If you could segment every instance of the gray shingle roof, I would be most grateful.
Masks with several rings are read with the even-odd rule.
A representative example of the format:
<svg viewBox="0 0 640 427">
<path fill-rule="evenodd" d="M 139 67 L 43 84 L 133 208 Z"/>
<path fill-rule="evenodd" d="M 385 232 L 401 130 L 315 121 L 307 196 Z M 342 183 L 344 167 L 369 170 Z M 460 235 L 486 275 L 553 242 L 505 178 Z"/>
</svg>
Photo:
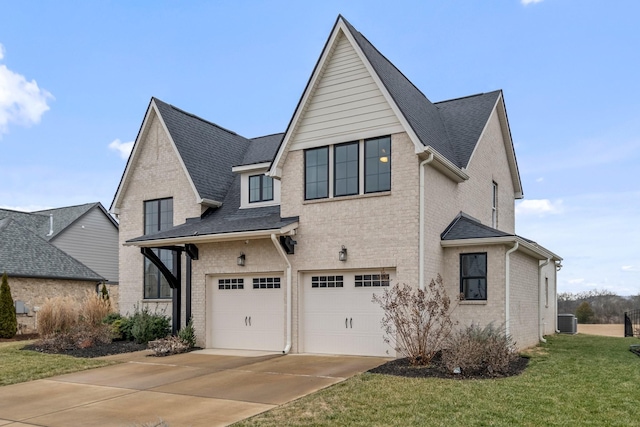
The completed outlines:
<svg viewBox="0 0 640 427">
<path fill-rule="evenodd" d="M 342 16 L 344 22 L 396 104 L 419 139 L 426 146 L 431 146 L 459 168 L 466 168 L 472 152 L 495 104 L 500 91 L 477 95 L 472 97 L 442 102 L 434 104 L 397 68 L 383 55 L 359 32 Z"/>
<path fill-rule="evenodd" d="M 250 140 L 205 120 L 177 108 L 158 99 L 154 98 L 156 104 L 164 122 L 178 150 L 188 172 L 201 198 L 222 201 L 234 177 L 231 167 L 241 163 L 247 150 L 251 144 Z"/>
<path fill-rule="evenodd" d="M 78 280 L 103 281 L 105 279 L 75 259 L 37 235 L 33 231 L 11 218 L 0 219 L 0 271 L 6 271 L 9 276 L 28 277 L 35 277 Z"/>
<path fill-rule="evenodd" d="M 251 144 L 243 159 L 242 165 L 248 165 L 266 162 L 271 162 L 284 136 L 284 132 L 275 134 L 251 139 Z"/>
<path fill-rule="evenodd" d="M 99 202 L 89 203 L 81 205 L 58 208 L 38 211 L 33 212 L 33 214 L 43 215 L 47 218 L 45 235 L 47 240 L 54 239 L 58 234 L 92 209 L 96 207 L 101 206 Z M 49 231 L 49 215 L 52 215 L 53 221 L 53 234 L 50 236 L 46 236 Z"/>
<path fill-rule="evenodd" d="M 462 212 L 461 212 L 447 227 L 441 235 L 441 240 L 457 240 L 468 239 L 489 238 L 515 236 L 482 224 L 476 219 Z"/>
</svg>

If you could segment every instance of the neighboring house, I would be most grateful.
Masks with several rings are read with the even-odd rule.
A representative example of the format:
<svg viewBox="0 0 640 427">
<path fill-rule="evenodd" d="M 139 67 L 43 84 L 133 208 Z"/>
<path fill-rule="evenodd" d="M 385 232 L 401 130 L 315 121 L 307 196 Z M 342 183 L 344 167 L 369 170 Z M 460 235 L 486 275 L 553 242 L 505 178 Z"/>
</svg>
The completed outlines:
<svg viewBox="0 0 640 427">
<path fill-rule="evenodd" d="M 106 283 L 114 305 L 118 299 L 118 224 L 99 202 L 81 205 L 27 213 L 0 208 L 0 272 L 7 271 L 20 322 L 26 330 L 35 328 L 35 310 L 43 304 L 47 298 L 58 296 L 70 296 L 79 300 L 84 297 L 86 290 L 97 291 L 101 283 Z"/>
<path fill-rule="evenodd" d="M 514 199 L 522 198 L 522 188 L 501 90 L 434 104 L 343 18 L 339 16 L 285 133 L 248 139 L 152 97 L 111 208 L 120 220 L 120 310 L 125 314 L 140 305 L 172 312 L 175 330 L 192 317 L 200 347 L 365 355 L 396 355 L 383 341 L 381 309 L 370 299 L 397 282 L 423 287 L 441 273 L 449 295 L 460 303 L 453 314 L 462 326 L 472 323 L 505 325 L 520 347 L 530 346 L 556 329 L 556 271 L 562 259 L 544 248 L 515 234 Z"/>
</svg>

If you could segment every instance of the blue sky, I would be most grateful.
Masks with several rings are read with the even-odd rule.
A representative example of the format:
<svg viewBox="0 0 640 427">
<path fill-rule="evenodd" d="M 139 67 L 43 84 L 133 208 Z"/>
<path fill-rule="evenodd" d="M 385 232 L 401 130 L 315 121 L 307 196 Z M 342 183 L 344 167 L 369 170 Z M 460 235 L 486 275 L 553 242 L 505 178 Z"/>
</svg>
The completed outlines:
<svg viewBox="0 0 640 427">
<path fill-rule="evenodd" d="M 127 150 L 136 137 L 151 95 L 250 138 L 284 131 L 338 14 L 342 14 L 434 102 L 503 88 L 526 199 L 516 202 L 516 233 L 535 240 L 565 258 L 559 277 L 559 290 L 567 293 L 604 288 L 625 296 L 640 294 L 640 190 L 634 170 L 640 163 L 640 33 L 637 26 L 640 4 L 637 0 L 597 1 L 586 0 L 410 1 L 247 1 L 205 2 L 152 1 L 53 2 L 0 0 L 0 207 L 31 210 L 100 201 L 108 209 L 125 166 Z"/>
</svg>

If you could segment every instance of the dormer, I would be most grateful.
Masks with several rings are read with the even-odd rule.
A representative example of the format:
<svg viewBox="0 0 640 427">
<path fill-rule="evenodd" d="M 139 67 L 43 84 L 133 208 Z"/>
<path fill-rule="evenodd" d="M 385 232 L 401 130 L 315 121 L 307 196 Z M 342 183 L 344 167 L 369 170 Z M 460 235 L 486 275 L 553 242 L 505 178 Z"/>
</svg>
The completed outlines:
<svg viewBox="0 0 640 427">
<path fill-rule="evenodd" d="M 237 166 L 232 168 L 233 172 L 240 175 L 240 184 L 241 188 L 240 209 L 245 209 L 280 205 L 281 186 L 279 182 L 281 181 L 265 175 L 272 163 L 268 162 L 254 164 Z"/>
</svg>

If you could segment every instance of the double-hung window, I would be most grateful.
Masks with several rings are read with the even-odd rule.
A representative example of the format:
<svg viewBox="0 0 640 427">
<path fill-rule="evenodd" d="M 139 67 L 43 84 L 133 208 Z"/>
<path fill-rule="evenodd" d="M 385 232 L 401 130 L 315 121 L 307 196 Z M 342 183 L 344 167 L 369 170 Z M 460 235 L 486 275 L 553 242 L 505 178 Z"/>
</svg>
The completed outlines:
<svg viewBox="0 0 640 427">
<path fill-rule="evenodd" d="M 251 203 L 269 201 L 273 200 L 273 178 L 269 177 L 265 175 L 254 175 L 249 177 L 249 202 Z"/>
<path fill-rule="evenodd" d="M 145 234 L 150 234 L 167 229 L 173 226 L 173 202 L 172 198 L 167 198 L 148 201 L 144 201 L 144 228 Z M 168 282 L 160 272 L 158 268 L 146 258 L 144 258 L 144 299 L 159 299 L 172 298 L 171 289 Z M 161 260 L 169 270 L 174 271 L 175 261 L 173 252 L 168 250 L 154 249 L 154 252 Z"/>
<path fill-rule="evenodd" d="M 304 152 L 305 166 L 305 199 L 310 200 L 389 191 L 391 187 L 391 140 L 389 136 L 381 137 L 316 148 L 308 149 Z"/>
<path fill-rule="evenodd" d="M 487 300 L 487 253 L 469 253 L 460 255 L 460 293 L 464 300 Z"/>
</svg>

